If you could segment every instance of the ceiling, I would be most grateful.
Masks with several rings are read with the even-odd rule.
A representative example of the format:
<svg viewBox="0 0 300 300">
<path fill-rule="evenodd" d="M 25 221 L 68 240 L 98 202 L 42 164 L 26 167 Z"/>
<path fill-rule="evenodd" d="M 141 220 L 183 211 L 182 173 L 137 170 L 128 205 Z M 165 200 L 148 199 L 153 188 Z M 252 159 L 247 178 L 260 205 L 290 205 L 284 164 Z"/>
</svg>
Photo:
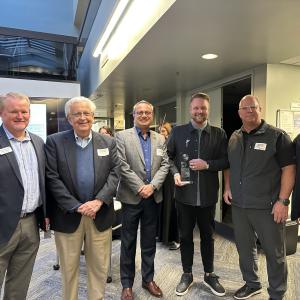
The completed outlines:
<svg viewBox="0 0 300 300">
<path fill-rule="evenodd" d="M 300 0 L 294 0 L 177 0 L 173 5 L 153 27 L 119 65 L 98 88 L 96 93 L 99 103 L 125 104 L 126 110 L 129 110 L 134 102 L 141 99 L 147 99 L 153 102 L 165 100 L 175 95 L 177 91 L 185 92 L 215 81 L 244 71 L 259 65 L 269 63 L 277 63 L 300 55 Z M 202 60 L 201 55 L 206 53 L 215 53 L 220 56 L 214 60 Z"/>
</svg>

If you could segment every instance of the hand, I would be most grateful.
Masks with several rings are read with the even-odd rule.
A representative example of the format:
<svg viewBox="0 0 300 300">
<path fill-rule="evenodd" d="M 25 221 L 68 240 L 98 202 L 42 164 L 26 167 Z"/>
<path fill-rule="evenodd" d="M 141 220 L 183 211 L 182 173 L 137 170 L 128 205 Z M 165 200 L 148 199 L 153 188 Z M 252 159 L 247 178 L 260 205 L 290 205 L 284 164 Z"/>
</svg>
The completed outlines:
<svg viewBox="0 0 300 300">
<path fill-rule="evenodd" d="M 50 230 L 50 219 L 48 218 L 44 218 L 44 221 L 45 229 L 43 230 L 48 231 Z"/>
<path fill-rule="evenodd" d="M 202 170 L 206 170 L 208 167 L 208 165 L 206 161 L 201 159 L 193 159 L 189 161 L 189 165 L 191 169 L 195 171 Z"/>
<path fill-rule="evenodd" d="M 153 188 L 152 184 L 146 184 L 148 185 L 143 185 L 139 190 L 138 192 L 141 197 L 145 199 L 149 198 L 154 192 L 154 188 Z"/>
<path fill-rule="evenodd" d="M 103 204 L 103 201 L 99 199 L 95 199 L 86 202 L 79 207 L 77 211 L 83 215 L 84 215 L 93 219 L 95 219 L 96 215 L 96 214 L 101 208 Z"/>
<path fill-rule="evenodd" d="M 230 189 L 225 189 L 223 194 L 223 198 L 226 204 L 231 205 L 232 198 L 232 194 Z"/>
<path fill-rule="evenodd" d="M 274 221 L 277 223 L 281 223 L 286 221 L 288 217 L 288 206 L 283 205 L 283 204 L 278 201 L 274 204 L 272 211 L 272 213 L 274 217 Z"/>
<path fill-rule="evenodd" d="M 174 182 L 176 186 L 182 186 L 182 183 L 180 174 L 176 174 L 175 176 L 174 174 Z"/>
</svg>

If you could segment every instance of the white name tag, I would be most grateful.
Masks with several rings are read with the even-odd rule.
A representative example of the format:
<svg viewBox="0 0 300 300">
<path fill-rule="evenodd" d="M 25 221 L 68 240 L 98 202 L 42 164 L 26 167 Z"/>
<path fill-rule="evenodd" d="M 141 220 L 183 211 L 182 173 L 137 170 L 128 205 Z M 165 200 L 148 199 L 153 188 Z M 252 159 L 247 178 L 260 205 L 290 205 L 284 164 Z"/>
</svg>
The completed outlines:
<svg viewBox="0 0 300 300">
<path fill-rule="evenodd" d="M 159 148 L 156 150 L 157 157 L 158 156 L 163 156 L 163 150 Z"/>
<path fill-rule="evenodd" d="M 266 150 L 267 144 L 265 143 L 256 143 L 254 147 L 255 150 L 259 150 L 264 151 Z"/>
<path fill-rule="evenodd" d="M 12 152 L 12 148 L 9 146 L 1 149 L 0 150 L 0 155 L 4 155 L 8 153 Z"/>
<path fill-rule="evenodd" d="M 97 149 L 97 152 L 98 156 L 108 156 L 109 154 L 109 149 L 108 148 L 105 148 L 101 149 Z"/>
</svg>

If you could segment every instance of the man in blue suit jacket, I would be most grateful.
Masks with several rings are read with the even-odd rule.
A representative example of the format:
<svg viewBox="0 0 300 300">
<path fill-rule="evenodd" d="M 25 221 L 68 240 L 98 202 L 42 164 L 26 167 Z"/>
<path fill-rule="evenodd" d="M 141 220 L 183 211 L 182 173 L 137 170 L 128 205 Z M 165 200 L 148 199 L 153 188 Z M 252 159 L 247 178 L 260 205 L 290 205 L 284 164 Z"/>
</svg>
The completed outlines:
<svg viewBox="0 0 300 300">
<path fill-rule="evenodd" d="M 26 130 L 30 117 L 30 102 L 27 96 L 16 93 L 10 93 L 0 98 L 0 113 L 3 123 L 0 129 L 0 291 L 3 283 L 5 272 L 6 276 L 3 299 L 10 300 L 22 300 L 26 298 L 34 263 L 39 246 L 39 240 L 38 223 L 44 228 L 47 222 L 44 218 L 46 214 L 45 201 L 45 168 L 44 143 L 42 139 Z"/>
<path fill-rule="evenodd" d="M 78 288 L 80 252 L 84 240 L 85 246 L 84 251 L 86 259 L 88 278 L 88 299 L 104 299 L 104 293 L 109 265 L 111 250 L 111 239 L 112 231 L 111 227 L 114 221 L 113 195 L 115 195 L 118 182 L 118 160 L 116 144 L 113 138 L 96 133 L 91 130 L 94 118 L 95 106 L 93 102 L 83 97 L 76 97 L 69 100 L 65 106 L 65 114 L 73 129 L 48 136 L 46 143 L 47 169 L 46 167 L 47 186 L 52 198 L 50 202 L 51 229 L 55 230 L 55 239 L 61 266 L 63 285 L 63 300 L 74 300 L 78 298 Z"/>
</svg>

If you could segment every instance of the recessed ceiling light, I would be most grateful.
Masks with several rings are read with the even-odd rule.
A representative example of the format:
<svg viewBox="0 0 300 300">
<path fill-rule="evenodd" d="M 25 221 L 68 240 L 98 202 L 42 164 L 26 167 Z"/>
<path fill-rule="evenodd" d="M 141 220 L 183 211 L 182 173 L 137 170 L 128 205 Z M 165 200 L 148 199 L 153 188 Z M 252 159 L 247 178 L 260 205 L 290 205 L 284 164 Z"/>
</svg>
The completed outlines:
<svg viewBox="0 0 300 300">
<path fill-rule="evenodd" d="M 219 56 L 216 54 L 205 54 L 201 56 L 203 59 L 207 59 L 208 60 L 217 58 Z"/>
</svg>

